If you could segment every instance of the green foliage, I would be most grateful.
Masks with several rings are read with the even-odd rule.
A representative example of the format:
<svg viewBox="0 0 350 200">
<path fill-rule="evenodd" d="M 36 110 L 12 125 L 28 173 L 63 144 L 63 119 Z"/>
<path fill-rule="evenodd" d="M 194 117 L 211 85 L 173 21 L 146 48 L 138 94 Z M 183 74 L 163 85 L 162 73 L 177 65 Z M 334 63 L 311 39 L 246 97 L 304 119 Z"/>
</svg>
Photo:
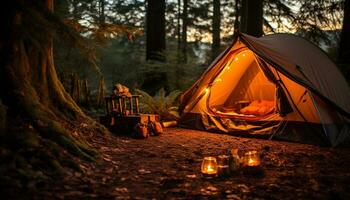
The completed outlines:
<svg viewBox="0 0 350 200">
<path fill-rule="evenodd" d="M 146 92 L 141 90 L 136 89 L 136 92 L 142 96 L 140 100 L 141 106 L 141 112 L 147 113 L 151 113 L 160 115 L 162 120 L 178 120 L 179 118 L 179 113 L 177 112 L 178 108 L 177 106 L 178 104 L 178 98 L 181 93 L 181 92 L 176 90 L 171 92 L 166 96 L 166 92 L 163 88 L 159 90 L 157 94 L 153 97 Z"/>
</svg>

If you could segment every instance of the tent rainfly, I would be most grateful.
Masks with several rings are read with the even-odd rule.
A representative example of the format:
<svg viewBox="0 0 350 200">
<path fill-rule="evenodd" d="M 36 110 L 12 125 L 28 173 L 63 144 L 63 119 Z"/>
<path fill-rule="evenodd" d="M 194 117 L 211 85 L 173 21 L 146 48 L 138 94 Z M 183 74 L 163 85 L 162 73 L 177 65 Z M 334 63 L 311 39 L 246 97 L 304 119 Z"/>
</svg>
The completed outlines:
<svg viewBox="0 0 350 200">
<path fill-rule="evenodd" d="M 345 79 L 330 58 L 320 49 L 306 40 L 290 34 L 273 34 L 258 38 L 241 33 L 238 33 L 234 41 L 210 66 L 202 75 L 181 97 L 180 113 L 181 113 L 180 125 L 184 127 L 212 131 L 218 131 L 237 135 L 258 136 L 283 140 L 331 146 L 347 145 L 350 140 L 350 89 Z"/>
</svg>

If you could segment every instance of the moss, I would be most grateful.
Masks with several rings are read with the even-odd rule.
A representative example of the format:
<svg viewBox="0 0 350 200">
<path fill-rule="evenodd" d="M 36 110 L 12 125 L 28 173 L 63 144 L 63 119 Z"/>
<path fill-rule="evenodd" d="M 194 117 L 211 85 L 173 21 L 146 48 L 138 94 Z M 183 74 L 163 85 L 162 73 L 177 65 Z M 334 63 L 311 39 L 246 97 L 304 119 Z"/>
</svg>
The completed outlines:
<svg viewBox="0 0 350 200">
<path fill-rule="evenodd" d="M 67 149 L 67 151 L 73 154 L 74 155 L 90 161 L 94 161 L 95 159 L 94 157 L 98 155 L 96 151 L 93 150 L 86 145 L 73 138 L 68 131 L 64 128 L 58 123 L 54 121 L 51 121 L 45 129 L 43 126 L 42 131 L 43 137 L 47 138 L 55 142 L 59 145 Z"/>
<path fill-rule="evenodd" d="M 60 158 L 59 162 L 68 167 L 79 172 L 84 173 L 84 171 L 77 162 L 76 162 L 72 159 Z"/>
<path fill-rule="evenodd" d="M 38 135 L 34 130 L 26 128 L 13 128 L 9 129 L 1 135 L 1 141 L 2 145 L 6 147 L 14 150 L 25 149 L 35 148 L 40 146 L 40 139 Z"/>
<path fill-rule="evenodd" d="M 40 145 L 39 138 L 36 132 L 30 130 L 24 129 L 22 133 L 17 134 L 18 136 L 16 141 L 18 141 L 19 145 L 23 148 L 29 147 L 27 148 L 38 147 Z"/>
</svg>

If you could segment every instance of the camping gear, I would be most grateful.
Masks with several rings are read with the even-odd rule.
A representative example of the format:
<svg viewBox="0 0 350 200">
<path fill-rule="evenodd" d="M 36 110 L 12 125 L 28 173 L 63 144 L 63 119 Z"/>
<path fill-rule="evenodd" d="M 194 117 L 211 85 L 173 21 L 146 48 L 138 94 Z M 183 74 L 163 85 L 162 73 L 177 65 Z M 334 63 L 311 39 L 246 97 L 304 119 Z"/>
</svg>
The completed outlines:
<svg viewBox="0 0 350 200">
<path fill-rule="evenodd" d="M 218 168 L 217 163 L 217 159 L 215 157 L 207 156 L 209 157 L 204 157 L 202 161 L 201 167 L 201 171 L 204 177 L 215 177 L 217 176 Z"/>
<path fill-rule="evenodd" d="M 177 125 L 177 121 L 165 121 L 167 122 L 162 122 L 162 126 L 165 128 L 168 127 L 172 127 Z"/>
<path fill-rule="evenodd" d="M 140 95 L 132 95 L 126 87 L 120 84 L 116 84 L 114 88 L 111 96 L 105 98 L 106 102 L 106 110 L 107 114 L 100 117 L 100 123 L 104 125 L 109 128 L 109 130 L 115 133 L 130 135 L 137 138 L 146 138 L 150 135 L 158 135 L 162 133 L 162 129 L 153 124 L 159 123 L 160 119 L 159 115 L 151 114 L 141 114 L 139 110 L 139 101 Z"/>
<path fill-rule="evenodd" d="M 154 127 L 153 125 L 154 129 L 154 133 L 155 135 L 159 135 L 163 133 L 163 129 L 161 123 L 159 122 L 154 122 Z"/>
<path fill-rule="evenodd" d="M 350 116 L 350 89 L 345 79 L 335 65 L 325 53 L 316 46 L 306 40 L 291 34 L 275 34 L 257 38 L 241 33 L 237 33 L 234 41 L 210 66 L 203 74 L 181 97 L 181 104 L 179 109 L 181 114 L 179 126 L 210 131 L 218 131 L 238 135 L 271 138 L 307 143 L 337 146 L 347 144 L 349 140 L 350 128 L 349 124 Z"/>
<path fill-rule="evenodd" d="M 141 123 L 137 123 L 134 128 L 134 131 L 132 133 L 132 137 L 137 138 L 144 139 L 149 137 L 149 133 L 147 125 Z"/>
</svg>

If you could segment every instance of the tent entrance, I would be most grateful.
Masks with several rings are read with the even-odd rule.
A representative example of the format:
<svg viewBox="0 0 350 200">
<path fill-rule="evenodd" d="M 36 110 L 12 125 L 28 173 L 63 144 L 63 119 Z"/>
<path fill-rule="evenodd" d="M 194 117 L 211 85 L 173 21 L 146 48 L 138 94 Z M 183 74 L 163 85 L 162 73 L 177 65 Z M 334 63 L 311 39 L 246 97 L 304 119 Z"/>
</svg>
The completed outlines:
<svg viewBox="0 0 350 200">
<path fill-rule="evenodd" d="M 256 60 L 253 52 L 247 49 L 243 50 L 233 54 L 228 58 L 226 63 L 223 63 L 224 66 L 222 70 L 214 80 L 210 89 L 210 94 L 207 101 L 209 110 L 210 110 L 217 115 L 222 115 L 227 117 L 248 118 L 262 118 L 274 113 L 276 109 L 276 87 L 266 76 Z"/>
</svg>

